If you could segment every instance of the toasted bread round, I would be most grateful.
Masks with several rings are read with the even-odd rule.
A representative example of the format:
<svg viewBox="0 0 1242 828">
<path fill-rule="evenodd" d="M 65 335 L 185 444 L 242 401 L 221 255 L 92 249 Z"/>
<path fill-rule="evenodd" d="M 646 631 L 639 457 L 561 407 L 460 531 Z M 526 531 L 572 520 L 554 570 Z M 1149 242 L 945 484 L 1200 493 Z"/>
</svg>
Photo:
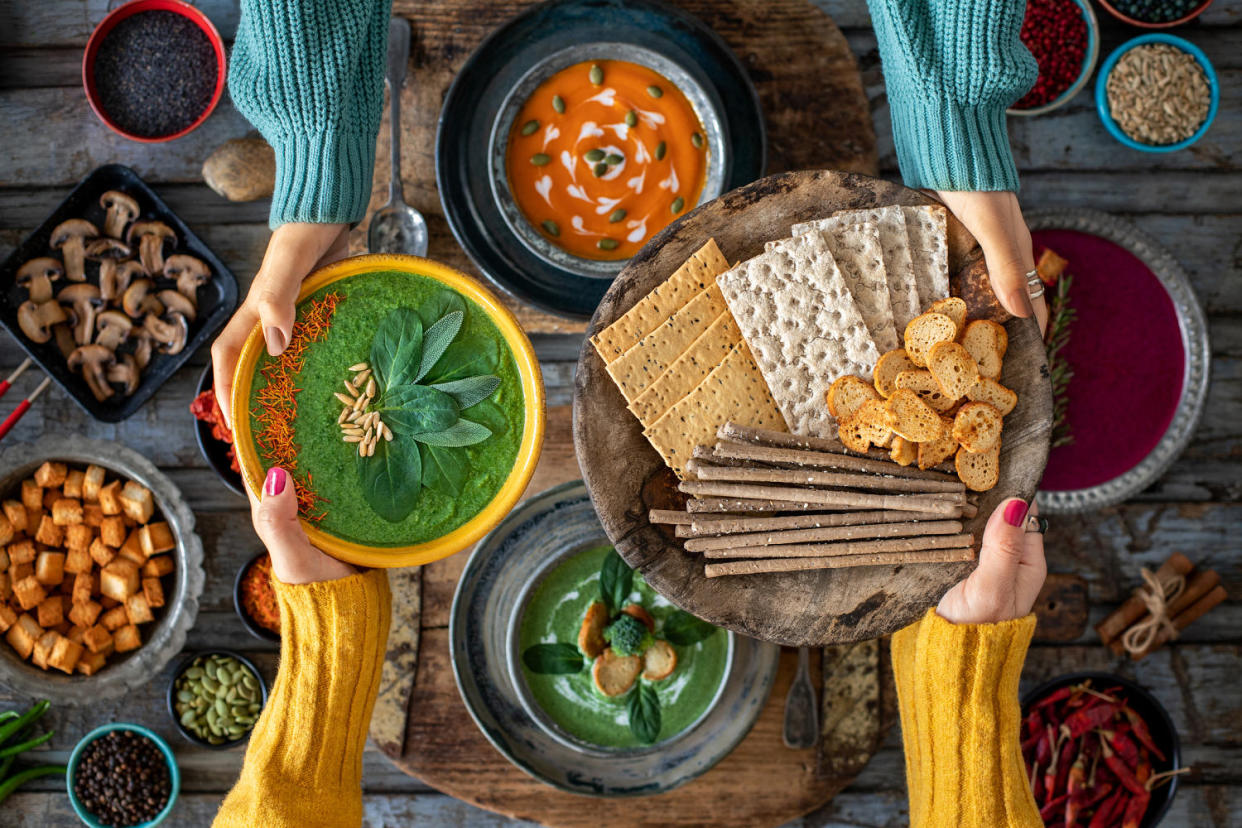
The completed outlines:
<svg viewBox="0 0 1242 828">
<path fill-rule="evenodd" d="M 961 340 L 963 346 L 977 363 L 982 376 L 998 379 L 1001 373 L 1004 356 L 1007 350 L 1008 340 L 1007 333 L 1003 326 L 989 320 L 973 320 L 967 326 Z"/>
<path fill-rule="evenodd" d="M 982 375 L 978 382 L 967 393 L 968 400 L 987 403 L 996 408 L 1004 416 L 1008 415 L 1016 406 L 1019 397 L 1015 392 L 1003 386 L 995 380 Z"/>
<path fill-rule="evenodd" d="M 639 620 L 647 627 L 648 631 L 654 633 L 655 627 L 655 622 L 651 615 L 641 606 L 637 604 L 631 603 L 622 608 L 622 613 L 629 615 Z"/>
<path fill-rule="evenodd" d="M 951 318 L 943 314 L 932 312 L 927 312 L 910 321 L 906 327 L 904 334 L 905 349 L 907 356 L 914 365 L 920 367 L 926 367 L 928 353 L 935 344 L 942 342 L 950 342 L 955 340 L 957 331 L 956 325 Z"/>
<path fill-rule="evenodd" d="M 918 452 L 918 444 L 907 440 L 896 434 L 893 438 L 890 452 L 890 456 L 892 460 L 902 466 L 909 466 L 917 460 Z"/>
<path fill-rule="evenodd" d="M 595 686 L 604 696 L 613 697 L 621 695 L 630 690 L 643 669 L 643 658 L 639 656 L 618 656 L 610 648 L 606 648 L 595 660 L 592 669 L 592 675 Z"/>
<path fill-rule="evenodd" d="M 929 371 L 924 369 L 915 369 L 900 372 L 896 381 L 896 388 L 912 390 L 931 407 L 939 413 L 945 412 L 956 403 L 956 399 L 946 395 Z"/>
<path fill-rule="evenodd" d="M 898 374 L 904 371 L 917 368 L 904 349 L 896 349 L 885 354 L 878 360 L 873 372 L 874 385 L 879 394 L 885 398 L 889 398 L 898 387 L 895 383 Z"/>
<path fill-rule="evenodd" d="M 879 445 L 886 444 L 891 435 L 892 416 L 881 399 L 877 399 L 865 401 L 852 418 L 841 422 L 837 433 L 846 448 L 859 453 L 866 453 L 872 444 Z"/>
<path fill-rule="evenodd" d="M 834 381 L 827 392 L 827 402 L 830 414 L 840 421 L 850 420 L 865 401 L 879 399 L 879 395 L 873 386 L 860 378 L 852 375 L 845 375 Z"/>
<path fill-rule="evenodd" d="M 675 669 L 677 665 L 677 654 L 672 645 L 663 640 L 657 640 L 645 652 L 643 656 L 644 669 L 643 678 L 649 681 L 658 681 L 668 677 Z"/>
<path fill-rule="evenodd" d="M 933 303 L 929 311 L 942 314 L 953 320 L 956 328 L 956 338 L 961 336 L 966 325 L 967 305 L 963 299 L 951 296 Z"/>
<path fill-rule="evenodd" d="M 910 389 L 898 389 L 888 401 L 886 406 L 893 419 L 891 428 L 897 435 L 916 443 L 933 439 L 940 435 L 943 428 L 939 414 Z"/>
<path fill-rule="evenodd" d="M 609 621 L 609 616 L 606 605 L 600 601 L 595 601 L 587 608 L 578 635 L 578 646 L 581 652 L 589 658 L 595 658 L 608 646 L 602 634 Z"/>
<path fill-rule="evenodd" d="M 928 369 L 946 395 L 955 400 L 965 397 L 967 393 L 975 384 L 979 377 L 979 370 L 975 361 L 961 344 L 953 342 L 943 342 L 933 346 L 928 356 Z"/>
<path fill-rule="evenodd" d="M 1002 430 L 1002 416 L 997 409 L 987 403 L 971 402 L 963 406 L 954 418 L 953 437 L 968 452 L 978 454 L 989 452 L 999 442 Z"/>
<path fill-rule="evenodd" d="M 952 457 L 958 449 L 958 445 L 952 434 L 952 420 L 941 416 L 942 432 L 938 437 L 929 441 L 919 442 L 918 447 L 918 464 L 920 468 L 926 470 L 939 465 Z"/>
<path fill-rule="evenodd" d="M 969 489 L 980 492 L 989 490 L 997 484 L 999 477 L 999 460 L 1000 442 L 989 451 L 984 453 L 972 453 L 963 448 L 958 449 L 955 459 L 955 466 L 959 478 Z"/>
</svg>

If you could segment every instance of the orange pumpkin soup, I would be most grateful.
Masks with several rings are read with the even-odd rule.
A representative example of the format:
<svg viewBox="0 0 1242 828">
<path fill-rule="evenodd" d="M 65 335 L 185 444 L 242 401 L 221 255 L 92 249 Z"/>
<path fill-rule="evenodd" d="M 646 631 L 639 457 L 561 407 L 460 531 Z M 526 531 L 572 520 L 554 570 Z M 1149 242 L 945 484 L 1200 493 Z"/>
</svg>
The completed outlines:
<svg viewBox="0 0 1242 828">
<path fill-rule="evenodd" d="M 646 241 L 682 213 L 696 206 L 706 178 L 709 150 L 701 122 L 684 94 L 663 76 L 647 67 L 625 61 L 602 60 L 577 63 L 556 73 L 539 86 L 519 111 L 508 143 L 506 160 L 510 189 L 520 209 L 538 232 L 571 254 L 599 261 L 630 258 Z"/>
</svg>

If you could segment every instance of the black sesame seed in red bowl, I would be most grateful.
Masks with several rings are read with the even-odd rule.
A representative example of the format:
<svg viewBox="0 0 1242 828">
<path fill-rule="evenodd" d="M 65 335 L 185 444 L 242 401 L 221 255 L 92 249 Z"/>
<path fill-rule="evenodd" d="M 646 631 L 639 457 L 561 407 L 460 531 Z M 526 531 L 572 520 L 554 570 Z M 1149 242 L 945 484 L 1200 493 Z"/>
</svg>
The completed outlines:
<svg viewBox="0 0 1242 828">
<path fill-rule="evenodd" d="M 1098 56 L 1098 23 L 1086 0 L 1028 0 L 1020 38 L 1036 60 L 1039 70 L 1035 85 L 1009 110 L 1011 114 L 1042 114 L 1065 104 L 1086 84 Z"/>
<path fill-rule="evenodd" d="M 171 811 L 179 790 L 179 773 L 171 750 L 165 742 L 146 728 L 130 724 L 112 724 L 96 729 L 81 740 L 70 758 L 67 782 L 72 806 L 81 820 L 92 828 L 142 826 L 146 828 L 159 824 Z"/>
</svg>

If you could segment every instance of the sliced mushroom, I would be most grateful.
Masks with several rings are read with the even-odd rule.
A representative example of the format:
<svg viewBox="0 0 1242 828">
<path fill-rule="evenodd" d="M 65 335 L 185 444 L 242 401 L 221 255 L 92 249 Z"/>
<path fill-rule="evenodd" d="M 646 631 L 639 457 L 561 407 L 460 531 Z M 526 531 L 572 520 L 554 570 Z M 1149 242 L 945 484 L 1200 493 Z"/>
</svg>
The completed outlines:
<svg viewBox="0 0 1242 828">
<path fill-rule="evenodd" d="M 143 327 L 158 345 L 161 353 L 172 355 L 178 354 L 184 347 L 188 338 L 188 323 L 184 316 L 174 312 L 158 317 L 154 315 L 149 315 L 144 319 Z"/>
<path fill-rule="evenodd" d="M 80 346 L 88 344 L 93 340 L 96 313 L 103 307 L 100 289 L 94 285 L 83 283 L 69 286 L 61 290 L 57 296 L 58 302 L 68 307 L 73 326 L 74 340 Z"/>
<path fill-rule="evenodd" d="M 149 295 L 154 283 L 148 278 L 141 278 L 133 281 L 124 292 L 122 298 L 122 308 L 131 318 L 138 319 L 147 314 L 158 316 L 163 313 L 163 307 L 156 297 Z"/>
<path fill-rule="evenodd" d="M 143 327 L 136 327 L 131 334 L 131 338 L 135 343 L 133 354 L 140 371 L 145 369 L 149 363 L 152 355 L 153 343 L 152 335 Z"/>
<path fill-rule="evenodd" d="M 85 242 L 100 235 L 97 229 L 91 222 L 80 219 L 70 219 L 58 225 L 52 232 L 49 243 L 52 248 L 60 250 L 64 260 L 66 275 L 70 281 L 80 282 L 85 280 Z"/>
<path fill-rule="evenodd" d="M 133 322 L 126 314 L 116 310 L 106 310 L 98 314 L 95 323 L 96 332 L 95 337 L 95 342 L 114 351 L 122 345 L 128 338 L 134 326 Z"/>
<path fill-rule="evenodd" d="M 109 260 L 115 262 L 132 257 L 132 248 L 115 238 L 101 237 L 89 242 L 85 248 L 85 256 L 90 260 L 103 262 Z"/>
<path fill-rule="evenodd" d="M 141 373 L 135 358 L 132 354 L 115 355 L 115 362 L 106 369 L 105 377 L 109 383 L 117 384 L 123 387 L 123 396 L 131 396 L 135 391 L 139 383 Z"/>
<path fill-rule="evenodd" d="M 104 225 L 104 231 L 107 236 L 117 239 L 122 239 L 125 228 L 139 213 L 139 206 L 135 199 L 122 191 L 114 190 L 104 192 L 100 199 L 100 206 L 107 210 Z"/>
<path fill-rule="evenodd" d="M 95 344 L 88 344 L 77 348 L 68 359 L 69 368 L 81 374 L 95 397 L 99 401 L 103 401 L 113 396 L 114 392 L 106 379 L 105 372 L 114 364 L 115 358 L 113 352 L 103 346 Z"/>
<path fill-rule="evenodd" d="M 64 274 L 64 268 L 60 261 L 51 257 L 40 257 L 30 260 L 21 266 L 16 275 L 16 284 L 28 291 L 30 301 L 37 303 L 45 302 L 51 299 L 53 294 L 52 282 L 59 281 Z"/>
<path fill-rule="evenodd" d="M 177 254 L 169 257 L 165 264 L 164 271 L 165 278 L 174 279 L 177 283 L 177 290 L 183 295 L 193 301 L 197 302 L 197 289 L 210 280 L 212 274 L 206 263 L 196 257 L 185 254 Z"/>
<path fill-rule="evenodd" d="M 165 244 L 176 245 L 176 236 L 173 230 L 163 222 L 154 221 L 136 222 L 130 226 L 126 240 L 131 247 L 137 244 L 139 251 L 139 257 L 145 269 L 151 274 L 159 274 L 164 268 L 163 248 Z"/>
<path fill-rule="evenodd" d="M 118 303 L 133 280 L 148 275 L 139 260 L 129 260 L 115 263 L 112 267 L 108 267 L 107 261 L 101 263 L 100 274 L 100 286 L 102 299 L 110 303 Z"/>
<path fill-rule="evenodd" d="M 71 326 L 66 322 L 53 325 L 52 332 L 55 343 L 63 358 L 67 360 L 77 347 L 77 345 L 74 339 Z"/>
<path fill-rule="evenodd" d="M 196 319 L 196 305 L 195 301 L 174 290 L 167 289 L 160 291 L 156 294 L 157 298 L 164 306 L 166 312 L 176 312 L 182 314 L 190 323 Z"/>
<path fill-rule="evenodd" d="M 48 342 L 52 336 L 52 327 L 66 321 L 68 317 L 62 307 L 55 301 L 50 300 L 40 303 L 36 303 L 28 300 L 19 306 L 17 315 L 20 327 L 27 338 L 38 345 Z"/>
</svg>

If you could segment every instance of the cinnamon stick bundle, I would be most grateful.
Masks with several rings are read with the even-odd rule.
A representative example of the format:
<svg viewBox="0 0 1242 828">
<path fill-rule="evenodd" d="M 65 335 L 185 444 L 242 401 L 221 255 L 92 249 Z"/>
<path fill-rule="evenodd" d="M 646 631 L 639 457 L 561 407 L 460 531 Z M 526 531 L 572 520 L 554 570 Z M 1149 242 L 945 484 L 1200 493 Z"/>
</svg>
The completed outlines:
<svg viewBox="0 0 1242 828">
<path fill-rule="evenodd" d="M 887 553 L 877 553 L 854 556 L 786 559 L 746 560 L 706 564 L 705 575 L 709 578 L 727 576 L 842 568 L 861 566 L 901 565 L 919 563 L 941 563 L 971 561 L 976 557 L 972 548 L 959 548 Z"/>
<path fill-rule="evenodd" d="M 1148 613 L 1142 598 L 1132 595 L 1116 610 L 1096 625 L 1096 630 L 1104 644 L 1110 644 L 1117 639 L 1131 626 Z M 1159 568 L 1155 574 L 1156 579 L 1163 583 L 1177 576 L 1186 576 L 1194 567 L 1193 563 L 1181 553 L 1173 553 Z"/>
<path fill-rule="evenodd" d="M 931 536 L 959 534 L 963 531 L 961 521 L 946 520 L 917 523 L 893 523 L 796 529 L 694 538 L 686 540 L 684 547 L 687 552 L 695 552 L 763 546 L 782 547 L 792 544 L 814 544 L 831 541 L 856 540 L 874 538 L 912 538 L 921 540 Z"/>
<path fill-rule="evenodd" d="M 836 469 L 924 480 L 956 480 L 952 474 L 898 465 L 890 461 L 819 451 L 741 444 L 717 443 L 713 452 L 713 458 L 748 460 L 756 462 L 829 469 Z"/>
<path fill-rule="evenodd" d="M 1171 619 L 1175 629 L 1180 632 L 1226 599 L 1227 593 L 1222 586 L 1216 585 Z M 1167 629 L 1162 628 L 1157 632 L 1148 648 L 1141 652 L 1131 654 L 1131 660 L 1138 661 L 1144 659 L 1152 652 L 1168 641 L 1172 636 Z"/>
<path fill-rule="evenodd" d="M 954 535 L 846 541 L 834 543 L 810 543 L 773 546 L 740 546 L 707 550 L 702 553 L 705 558 L 813 558 L 844 557 L 852 559 L 857 555 L 968 548 L 973 546 L 973 536 L 969 534 L 954 534 Z"/>
<path fill-rule="evenodd" d="M 898 492 L 929 493 L 965 493 L 966 486 L 959 481 L 914 479 L 862 473 L 836 472 L 811 469 L 780 469 L 714 465 L 692 458 L 685 468 L 700 480 L 759 483 L 773 483 Z"/>
<path fill-rule="evenodd" d="M 878 510 L 847 513 L 823 513 L 801 514 L 773 517 L 756 517 L 706 516 L 699 514 L 689 514 L 690 522 L 677 521 L 676 532 L 678 537 L 695 537 L 756 532 L 769 532 L 796 529 L 906 522 L 914 520 L 941 519 L 933 513 Z M 681 516 L 688 513 L 674 513 Z"/>
<path fill-rule="evenodd" d="M 1180 615 L 1184 613 L 1193 605 L 1219 585 L 1221 576 L 1213 570 L 1204 570 L 1194 569 L 1187 579 L 1182 593 L 1167 605 L 1165 614 L 1176 627 Z M 1170 637 L 1167 629 L 1161 629 L 1153 639 L 1152 643 L 1138 658 L 1144 657 Z M 1123 636 L 1119 636 L 1108 645 L 1116 655 L 1123 655 L 1126 649 L 1123 643 Z M 1139 621 L 1151 615 L 1146 611 Z"/>
<path fill-rule="evenodd" d="M 958 517 L 965 499 L 963 495 L 949 494 L 912 495 L 868 494 L 854 492 L 704 481 L 682 481 L 678 488 L 687 494 L 734 498 L 768 499 L 806 502 L 839 509 L 877 509 L 932 512 L 947 517 Z"/>
</svg>

